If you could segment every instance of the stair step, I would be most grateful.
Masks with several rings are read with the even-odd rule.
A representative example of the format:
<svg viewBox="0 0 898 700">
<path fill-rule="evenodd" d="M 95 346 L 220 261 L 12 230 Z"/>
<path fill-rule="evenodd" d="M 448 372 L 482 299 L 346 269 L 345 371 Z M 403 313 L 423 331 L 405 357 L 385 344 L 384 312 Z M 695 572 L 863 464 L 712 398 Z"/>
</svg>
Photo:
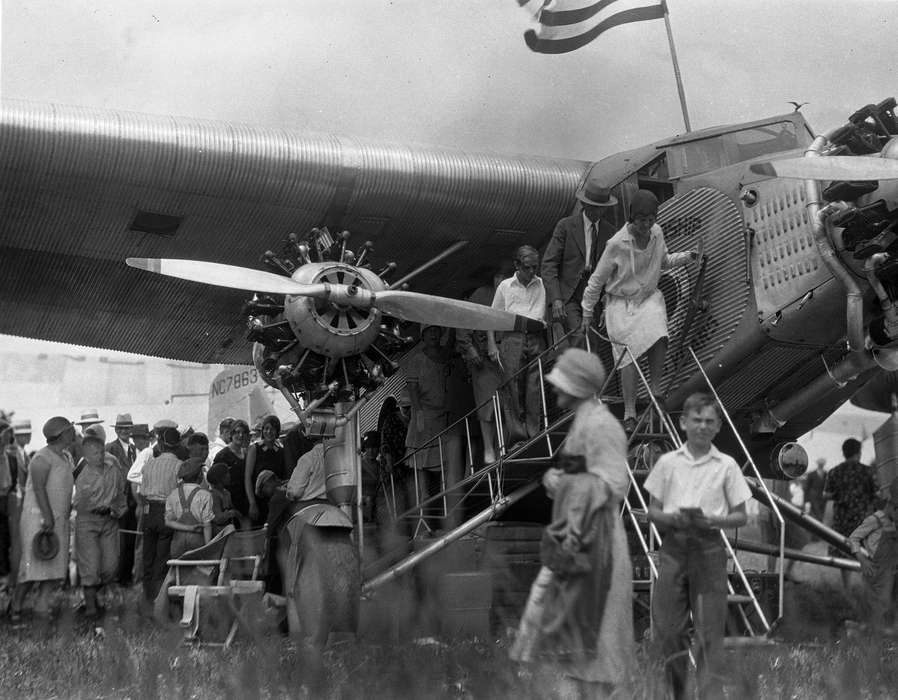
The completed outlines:
<svg viewBox="0 0 898 700">
<path fill-rule="evenodd" d="M 754 600 L 752 596 L 743 594 L 728 594 L 727 599 L 728 604 L 751 604 Z"/>
<path fill-rule="evenodd" d="M 724 648 L 730 648 L 772 646 L 778 644 L 775 640 L 763 635 L 755 636 L 726 636 L 724 639 Z"/>
</svg>

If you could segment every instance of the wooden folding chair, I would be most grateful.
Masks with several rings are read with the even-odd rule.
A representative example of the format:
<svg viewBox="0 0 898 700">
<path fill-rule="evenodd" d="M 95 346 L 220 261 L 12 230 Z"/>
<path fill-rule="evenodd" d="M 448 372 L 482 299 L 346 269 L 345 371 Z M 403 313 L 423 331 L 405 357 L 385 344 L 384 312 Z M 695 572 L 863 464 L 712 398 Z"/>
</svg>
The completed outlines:
<svg viewBox="0 0 898 700">
<path fill-rule="evenodd" d="M 205 545 L 185 553 L 178 559 L 171 559 L 167 561 L 169 569 L 156 600 L 154 613 L 157 619 L 165 622 L 168 618 L 168 610 L 171 599 L 180 599 L 183 603 L 183 611 L 181 625 L 188 628 L 188 638 L 195 637 L 198 623 L 197 591 L 200 586 L 214 585 L 220 580 L 222 570 L 227 566 L 223 556 L 228 539 L 237 530 L 229 524 Z"/>
<path fill-rule="evenodd" d="M 235 531 L 232 527 L 224 538 L 224 531 L 204 547 L 186 554 L 179 560 L 169 560 L 170 571 L 174 568 L 176 578 L 168 589 L 169 598 L 183 598 L 183 613 L 179 624 L 185 629 L 185 639 L 208 645 L 222 644 L 225 648 L 231 644 L 240 625 L 252 632 L 242 613 L 245 604 L 241 600 L 249 595 L 261 600 L 265 585 L 263 579 L 267 563 L 267 527 L 255 530 Z M 225 602 L 231 618 L 228 632 L 223 642 L 199 641 L 200 604 L 203 599 L 218 600 Z M 214 560 L 213 570 L 209 568 L 212 559 L 197 561 L 191 556 L 207 550 L 215 542 L 218 559 Z M 191 564 L 204 566 L 206 572 L 215 573 L 204 580 L 188 570 Z"/>
</svg>

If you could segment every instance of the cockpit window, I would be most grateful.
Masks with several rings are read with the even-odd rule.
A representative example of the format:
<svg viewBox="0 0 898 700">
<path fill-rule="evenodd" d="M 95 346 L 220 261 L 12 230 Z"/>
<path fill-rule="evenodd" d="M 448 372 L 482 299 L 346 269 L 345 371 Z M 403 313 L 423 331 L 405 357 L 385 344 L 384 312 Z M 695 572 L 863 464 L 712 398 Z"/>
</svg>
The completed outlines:
<svg viewBox="0 0 898 700">
<path fill-rule="evenodd" d="M 667 148 L 667 161 L 671 178 L 677 179 L 705 172 L 755 158 L 759 156 L 797 149 L 804 145 L 799 141 L 794 122 L 784 121 L 731 132 L 695 141 L 674 145 Z"/>
</svg>

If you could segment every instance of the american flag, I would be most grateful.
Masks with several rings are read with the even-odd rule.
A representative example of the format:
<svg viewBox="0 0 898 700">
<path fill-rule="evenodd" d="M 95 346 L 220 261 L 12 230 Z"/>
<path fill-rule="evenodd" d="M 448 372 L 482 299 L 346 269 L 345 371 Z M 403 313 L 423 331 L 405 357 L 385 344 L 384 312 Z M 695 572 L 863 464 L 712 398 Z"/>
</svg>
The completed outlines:
<svg viewBox="0 0 898 700">
<path fill-rule="evenodd" d="M 527 46 L 535 52 L 550 54 L 566 53 L 582 47 L 607 30 L 622 24 L 663 18 L 667 12 L 666 0 L 647 5 L 641 4 L 646 0 L 517 0 L 518 4 L 535 18 L 538 28 L 527 31 L 524 36 Z"/>
</svg>

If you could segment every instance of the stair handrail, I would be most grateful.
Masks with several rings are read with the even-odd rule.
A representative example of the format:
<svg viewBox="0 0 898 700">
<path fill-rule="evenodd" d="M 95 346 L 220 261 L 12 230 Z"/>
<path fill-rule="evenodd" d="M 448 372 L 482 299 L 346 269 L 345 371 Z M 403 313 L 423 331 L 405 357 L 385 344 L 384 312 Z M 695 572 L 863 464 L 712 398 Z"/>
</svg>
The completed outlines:
<svg viewBox="0 0 898 700">
<path fill-rule="evenodd" d="M 690 344 L 688 350 L 694 363 L 704 379 L 724 418 L 734 435 L 747 460 L 746 464 L 750 467 L 765 494 L 770 496 L 770 492 L 747 447 L 739 434 L 733 421 L 695 352 Z M 779 523 L 779 552 L 778 619 L 783 617 L 784 607 L 785 520 L 772 497 L 768 499 L 768 504 Z M 729 548 L 729 543 L 721 529 L 721 533 Z M 747 590 L 752 590 L 744 580 Z M 752 593 L 752 598 L 756 597 Z"/>
<path fill-rule="evenodd" d="M 471 489 L 464 493 L 454 506 L 453 510 L 461 507 L 465 496 L 469 495 L 475 486 L 487 478 L 490 492 L 490 500 L 493 506 L 500 502 L 504 502 L 508 497 L 503 494 L 500 476 L 506 462 L 515 461 L 500 452 L 499 458 L 493 463 L 484 465 L 481 469 L 472 472 L 450 486 L 446 486 L 439 491 L 402 512 L 394 514 L 393 521 L 399 521 L 414 515 L 420 519 L 424 517 L 424 508 L 446 497 L 450 492 L 464 489 L 471 485 Z M 551 460 L 563 446 L 564 440 L 554 449 L 551 444 L 550 434 L 556 431 L 573 419 L 575 411 L 571 410 L 565 412 L 549 425 L 546 407 L 545 390 L 543 386 L 543 428 L 538 434 L 529 439 L 511 454 L 512 455 L 524 450 L 532 444 L 536 443 L 545 436 L 547 438 L 548 456 L 540 459 Z M 619 363 L 619 359 L 614 365 L 611 372 L 607 373 L 604 382 L 595 396 L 601 401 Z M 500 418 L 501 408 L 500 392 L 496 392 L 490 399 L 494 404 L 497 416 L 497 430 L 501 428 Z M 410 456 L 450 430 L 453 426 L 449 426 L 406 457 Z M 541 362 L 545 354 L 552 348 L 547 348 L 546 352 L 542 353 L 519 371 L 524 371 L 535 362 Z M 456 425 L 462 420 L 466 420 L 476 413 L 476 407 L 452 425 Z M 373 568 L 388 555 L 384 555 L 364 568 L 368 569 Z M 572 331 L 553 344 L 553 348 L 576 332 Z M 419 552 L 412 555 L 416 562 L 422 558 Z M 491 478 L 496 475 L 497 483 L 494 491 Z M 535 478 L 532 483 L 539 484 L 539 479 Z M 542 367 L 540 363 L 539 367 L 542 377 Z M 426 552 L 432 552 L 427 547 Z M 400 563 L 409 558 L 405 557 Z M 457 532 L 457 528 L 451 532 Z"/>
<path fill-rule="evenodd" d="M 473 416 L 488 403 L 494 401 L 492 396 L 473 408 L 438 433 L 433 436 L 425 443 L 405 455 L 394 464 L 397 466 L 409 462 L 411 457 L 429 447 L 431 443 L 457 427 L 460 423 Z M 539 361 L 549 356 L 557 350 L 572 337 L 579 333 L 577 328 L 563 335 L 539 354 L 530 360 L 526 365 L 522 365 L 520 369 L 501 383 L 500 388 L 536 366 Z M 548 421 L 543 411 L 544 424 Z M 543 392 L 543 407 L 545 408 L 545 398 Z"/>
<path fill-rule="evenodd" d="M 662 425 L 677 449 L 681 447 L 683 442 L 678 432 L 674 429 L 672 419 L 669 415 L 660 405 L 651 391 L 649 383 L 646 377 L 629 347 L 625 345 L 625 351 L 630 357 L 642 383 L 650 398 L 651 404 L 657 414 L 661 417 Z M 726 536 L 725 532 L 722 528 L 718 528 L 718 532 L 729 555 L 733 562 L 734 567 L 753 606 L 761 621 L 766 633 L 770 632 L 771 628 L 756 596 L 747 579 L 744 570 Z M 648 518 L 648 507 L 628 462 L 627 466 L 628 474 L 640 504 L 644 509 Z M 657 579 L 657 570 L 653 565 L 650 546 L 640 534 L 639 541 L 649 562 L 653 574 Z M 662 541 L 658 528 L 649 520 L 650 533 L 660 545 Z M 750 634 L 754 635 L 754 631 L 743 609 L 739 605 L 739 611 L 743 621 Z M 734 594 L 732 583 L 727 579 L 728 593 Z M 782 617 L 782 607 L 780 603 L 779 616 Z M 725 414 L 725 409 L 721 406 L 721 410 Z M 634 432 L 630 440 L 638 433 Z"/>
</svg>

